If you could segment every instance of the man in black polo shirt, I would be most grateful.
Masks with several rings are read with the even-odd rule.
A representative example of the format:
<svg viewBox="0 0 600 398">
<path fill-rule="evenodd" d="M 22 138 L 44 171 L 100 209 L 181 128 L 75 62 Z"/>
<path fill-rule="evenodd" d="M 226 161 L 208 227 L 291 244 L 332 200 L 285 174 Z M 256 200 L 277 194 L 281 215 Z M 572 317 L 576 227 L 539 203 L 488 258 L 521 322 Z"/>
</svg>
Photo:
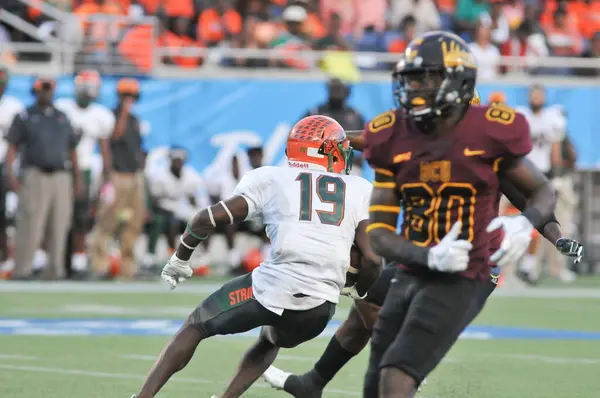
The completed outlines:
<svg viewBox="0 0 600 398">
<path fill-rule="evenodd" d="M 340 78 L 333 78 L 328 81 L 327 85 L 328 97 L 327 101 L 309 110 L 305 116 L 316 115 L 324 115 L 332 118 L 342 125 L 345 130 L 363 130 L 365 122 L 363 116 L 355 109 L 347 104 L 347 100 L 350 94 L 350 87 L 344 83 Z"/>
<path fill-rule="evenodd" d="M 108 242 L 119 226 L 121 257 L 120 277 L 124 279 L 132 279 L 138 269 L 134 256 L 134 245 L 142 230 L 146 213 L 145 206 L 145 192 L 143 172 L 143 155 L 140 122 L 131 112 L 132 105 L 139 97 L 139 83 L 134 79 L 125 78 L 119 81 L 117 85 L 117 93 L 119 97 L 118 108 L 114 111 L 116 123 L 111 137 L 100 141 L 103 158 L 112 159 L 111 163 L 104 165 L 103 175 L 104 185 L 101 189 L 97 218 L 92 245 L 92 268 L 96 277 L 105 277 L 107 274 L 109 259 Z"/>
<path fill-rule="evenodd" d="M 5 164 L 5 171 L 10 189 L 19 194 L 19 205 L 16 223 L 16 241 L 14 279 L 31 279 L 31 268 L 35 252 L 43 243 L 49 254 L 51 265 L 45 269 L 45 277 L 51 279 L 61 279 L 65 277 L 65 267 L 64 263 L 67 234 L 70 227 L 73 206 L 74 192 L 82 192 L 76 150 L 77 138 L 65 114 L 55 108 L 53 102 L 55 83 L 54 79 L 40 78 L 35 81 L 32 91 L 36 98 L 36 103 L 15 117 L 7 136 L 8 147 Z M 21 156 L 21 180 L 13 173 L 13 166 L 17 152 Z"/>
</svg>

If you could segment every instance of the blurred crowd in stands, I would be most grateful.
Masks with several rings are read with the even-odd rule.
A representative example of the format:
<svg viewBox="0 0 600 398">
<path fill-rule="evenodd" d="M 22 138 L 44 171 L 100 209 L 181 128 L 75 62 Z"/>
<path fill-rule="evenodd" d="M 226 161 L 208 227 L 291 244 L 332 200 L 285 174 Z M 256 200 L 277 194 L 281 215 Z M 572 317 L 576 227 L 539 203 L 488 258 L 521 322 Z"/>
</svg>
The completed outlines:
<svg viewBox="0 0 600 398">
<path fill-rule="evenodd" d="M 191 48 L 224 48 L 279 49 L 287 55 L 275 58 L 220 56 L 215 62 L 231 66 L 260 67 L 270 66 L 304 69 L 333 62 L 337 65 L 345 63 L 339 55 L 314 61 L 293 55 L 298 50 L 322 50 L 401 53 L 415 34 L 438 29 L 453 30 L 471 43 L 479 61 L 482 80 L 491 80 L 499 74 L 524 69 L 501 66 L 500 55 L 527 56 L 529 69 L 536 69 L 535 57 L 552 56 L 596 58 L 600 56 L 600 0 L 268 0 L 37 0 L 63 11 L 75 13 L 79 26 L 66 28 L 64 39 L 79 46 L 78 52 L 105 63 L 108 56 L 116 56 L 143 72 L 148 72 L 152 66 L 154 48 L 169 48 L 171 52 L 162 53 L 162 62 L 186 68 L 198 67 L 207 60 L 205 54 L 178 52 L 172 49 Z M 0 25 L 0 42 L 40 40 L 56 33 L 55 21 L 34 6 L 28 6 L 18 0 L 5 0 L 4 9 L 39 27 L 39 37 L 31 38 L 9 25 Z M 386 69 L 390 66 L 366 55 L 353 61 L 358 70 Z M 577 74 L 598 76 L 600 69 L 578 69 Z M 554 68 L 550 73 L 571 74 L 572 70 Z M 145 16 L 156 16 L 160 22 L 156 24 L 142 21 L 152 21 Z M 82 35 L 81 40 L 76 40 L 78 33 Z"/>
</svg>

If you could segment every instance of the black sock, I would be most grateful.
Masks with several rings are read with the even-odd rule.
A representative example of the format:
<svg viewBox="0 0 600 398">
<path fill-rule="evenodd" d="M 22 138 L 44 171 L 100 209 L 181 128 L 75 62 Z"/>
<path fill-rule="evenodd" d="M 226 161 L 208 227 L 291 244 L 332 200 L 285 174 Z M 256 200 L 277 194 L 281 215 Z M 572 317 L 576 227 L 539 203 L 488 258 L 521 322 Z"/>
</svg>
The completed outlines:
<svg viewBox="0 0 600 398">
<path fill-rule="evenodd" d="M 348 351 L 342 347 L 335 336 L 333 336 L 321 358 L 316 363 L 314 368 L 319 375 L 327 382 L 331 381 L 340 369 L 352 358 L 357 354 Z"/>
</svg>

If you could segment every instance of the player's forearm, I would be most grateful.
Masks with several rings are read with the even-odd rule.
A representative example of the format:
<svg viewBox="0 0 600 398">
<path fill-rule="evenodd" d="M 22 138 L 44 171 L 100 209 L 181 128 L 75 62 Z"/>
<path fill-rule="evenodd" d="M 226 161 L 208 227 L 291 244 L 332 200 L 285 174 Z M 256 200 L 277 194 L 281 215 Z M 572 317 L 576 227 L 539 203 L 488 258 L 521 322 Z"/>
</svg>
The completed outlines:
<svg viewBox="0 0 600 398">
<path fill-rule="evenodd" d="M 195 248 L 211 234 L 214 230 L 216 228 L 211 221 L 211 217 L 209 213 L 210 208 L 205 208 L 197 213 L 188 224 L 181 238 L 182 243 L 179 246 L 176 252 L 179 259 L 186 261 L 190 258 Z"/>
<path fill-rule="evenodd" d="M 229 225 L 244 220 L 248 214 L 248 204 L 244 198 L 240 196 L 235 196 L 227 200 L 201 210 L 192 219 L 188 224 L 184 233 L 181 238 L 181 243 L 177 249 L 176 254 L 178 258 L 185 261 L 189 260 L 195 248 L 211 234 L 217 227 Z"/>
<path fill-rule="evenodd" d="M 109 176 L 112 169 L 112 162 L 109 144 L 107 139 L 104 139 L 100 140 L 100 150 L 103 163 L 103 173 L 104 177 L 105 177 Z"/>
<path fill-rule="evenodd" d="M 555 192 L 547 178 L 544 175 L 533 163 L 525 158 L 519 158 L 508 167 L 504 172 L 502 178 L 505 179 L 527 198 L 527 207 L 522 211 L 522 215 L 526 217 L 535 228 L 539 228 L 546 224 L 553 214 L 556 204 L 556 197 Z"/>
<path fill-rule="evenodd" d="M 551 221 L 546 224 L 541 232 L 545 239 L 546 239 L 554 245 L 555 245 L 558 240 L 562 238 L 562 232 L 559 224 L 555 221 Z"/>
<path fill-rule="evenodd" d="M 507 179 L 501 179 L 500 182 L 501 191 L 506 197 L 518 210 L 523 211 L 527 208 L 527 197 L 522 193 Z M 542 225 L 537 227 L 538 231 L 553 244 L 557 241 L 552 239 L 555 235 L 556 229 L 560 232 L 558 221 L 553 213 L 552 213 L 549 219 Z M 548 225 L 549 235 L 546 232 Z M 559 237 L 555 239 L 561 238 Z M 549 225 L 554 224 L 556 225 Z"/>
<path fill-rule="evenodd" d="M 548 182 L 537 189 L 528 201 L 528 206 L 523 210 L 522 214 L 527 217 L 534 227 L 538 229 L 544 225 L 553 215 L 554 210 L 556 206 L 556 196 L 554 191 Z"/>
<path fill-rule="evenodd" d="M 428 260 L 429 248 L 418 246 L 391 231 L 383 229 L 375 229 L 369 233 L 371 245 L 375 252 L 389 261 L 397 262 L 402 264 L 411 265 L 427 266 Z"/>
</svg>

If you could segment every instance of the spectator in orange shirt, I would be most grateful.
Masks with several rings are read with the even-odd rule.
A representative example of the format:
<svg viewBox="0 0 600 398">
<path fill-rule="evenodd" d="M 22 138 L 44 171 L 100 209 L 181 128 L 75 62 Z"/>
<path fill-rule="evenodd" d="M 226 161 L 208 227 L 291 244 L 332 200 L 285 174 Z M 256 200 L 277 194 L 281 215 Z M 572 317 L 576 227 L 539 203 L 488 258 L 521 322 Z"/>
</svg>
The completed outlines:
<svg viewBox="0 0 600 398">
<path fill-rule="evenodd" d="M 176 17 L 173 24 L 173 31 L 164 30 L 159 38 L 159 45 L 173 50 L 173 53 L 163 57 L 163 62 L 166 64 L 174 64 L 181 67 L 190 68 L 198 67 L 202 62 L 202 57 L 195 55 L 185 55 L 177 54 L 177 49 L 195 48 L 199 48 L 201 44 L 188 36 L 190 24 L 188 19 L 184 17 Z"/>
<path fill-rule="evenodd" d="M 566 57 L 573 56 L 577 56 L 581 54 L 583 50 L 583 41 L 576 25 L 569 24 L 567 18 L 568 15 L 566 9 L 562 7 L 558 7 L 554 13 L 553 19 L 553 23 L 549 24 L 544 27 L 548 43 L 551 49 L 553 55 Z"/>
<path fill-rule="evenodd" d="M 407 15 L 401 22 L 400 27 L 402 33 L 402 37 L 393 39 L 388 43 L 387 48 L 388 52 L 395 53 L 402 53 L 406 48 L 408 44 L 416 37 L 417 31 L 417 21 L 415 17 L 411 15 Z"/>
<path fill-rule="evenodd" d="M 596 0 L 580 0 L 569 4 L 573 12 L 577 17 L 580 32 L 586 39 L 591 39 L 597 31 L 600 31 L 600 1 Z"/>
<path fill-rule="evenodd" d="M 137 0 L 137 2 L 144 7 L 147 15 L 156 15 L 159 11 L 161 7 L 169 18 L 182 17 L 192 18 L 194 14 L 193 0 Z"/>
<path fill-rule="evenodd" d="M 225 40 L 231 41 L 242 32 L 242 20 L 240 14 L 233 8 L 231 0 L 217 0 L 215 7 L 205 9 L 199 16 L 197 27 L 197 38 L 203 42 L 209 47 L 215 46 Z"/>
<path fill-rule="evenodd" d="M 307 18 L 303 25 L 303 30 L 306 35 L 312 39 L 315 40 L 321 39 L 327 36 L 328 32 L 321 19 L 319 12 L 319 5 L 317 0 L 294 0 L 289 2 L 289 5 L 298 5 L 304 7 L 307 12 Z"/>
</svg>

